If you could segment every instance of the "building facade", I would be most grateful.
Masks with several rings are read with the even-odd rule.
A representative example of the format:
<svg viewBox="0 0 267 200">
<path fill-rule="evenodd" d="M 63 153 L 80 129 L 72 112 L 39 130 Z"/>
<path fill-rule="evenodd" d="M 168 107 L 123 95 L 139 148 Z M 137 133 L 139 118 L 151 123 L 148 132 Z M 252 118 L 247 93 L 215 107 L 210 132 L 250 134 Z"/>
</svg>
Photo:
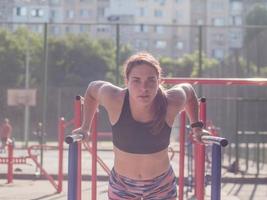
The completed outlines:
<svg viewBox="0 0 267 200">
<path fill-rule="evenodd" d="M 179 57 L 186 53 L 196 52 L 201 44 L 201 47 L 208 56 L 221 60 L 227 56 L 227 52 L 241 48 L 243 36 L 244 15 L 248 10 L 256 1 L 225 0 L 122 0 L 2 0 L 0 3 L 0 22 L 12 22 L 14 29 L 22 23 L 27 23 L 33 31 L 43 33 L 43 23 L 49 23 L 49 34 L 54 35 L 60 35 L 68 33 L 87 33 L 94 38 L 110 38 L 115 41 L 118 36 L 120 40 L 120 44 L 130 43 L 131 47 L 136 51 L 143 50 L 149 50 L 159 55 L 163 55 L 173 57 Z M 200 30 L 202 40 L 200 45 Z M 257 1 L 263 4 L 264 1 Z"/>
</svg>

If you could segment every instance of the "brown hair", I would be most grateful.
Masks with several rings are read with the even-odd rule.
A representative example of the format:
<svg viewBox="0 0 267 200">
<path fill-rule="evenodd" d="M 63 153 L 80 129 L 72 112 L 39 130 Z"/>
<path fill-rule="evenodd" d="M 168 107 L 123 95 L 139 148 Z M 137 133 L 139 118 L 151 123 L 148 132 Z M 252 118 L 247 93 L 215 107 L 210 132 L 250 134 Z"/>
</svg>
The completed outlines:
<svg viewBox="0 0 267 200">
<path fill-rule="evenodd" d="M 158 89 L 157 94 L 154 100 L 154 109 L 155 111 L 153 119 L 151 125 L 150 123 L 151 128 L 151 132 L 155 135 L 160 133 L 162 128 L 164 127 L 167 109 L 167 100 L 165 92 L 162 86 L 160 84 Z M 124 66 L 124 78 L 128 80 L 130 74 L 132 69 L 136 66 L 138 65 L 145 64 L 150 66 L 154 68 L 157 74 L 159 80 L 161 77 L 161 68 L 159 63 L 157 59 L 155 58 L 150 54 L 146 52 L 141 52 L 131 56 L 125 63 Z"/>
</svg>

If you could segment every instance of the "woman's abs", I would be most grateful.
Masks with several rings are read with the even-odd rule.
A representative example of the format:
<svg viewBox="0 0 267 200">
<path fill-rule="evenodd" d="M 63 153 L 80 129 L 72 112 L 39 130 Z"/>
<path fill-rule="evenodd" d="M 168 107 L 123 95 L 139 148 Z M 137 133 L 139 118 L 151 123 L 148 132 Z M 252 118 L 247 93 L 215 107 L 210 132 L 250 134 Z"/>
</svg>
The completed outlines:
<svg viewBox="0 0 267 200">
<path fill-rule="evenodd" d="M 151 154 L 133 154 L 125 152 L 122 151 L 115 147 L 114 146 L 115 159 L 114 164 L 114 168 L 117 173 L 123 176 L 136 180 L 143 180 L 152 179 L 165 172 L 169 169 L 170 164 L 167 149 L 165 149 L 159 152 Z"/>
</svg>

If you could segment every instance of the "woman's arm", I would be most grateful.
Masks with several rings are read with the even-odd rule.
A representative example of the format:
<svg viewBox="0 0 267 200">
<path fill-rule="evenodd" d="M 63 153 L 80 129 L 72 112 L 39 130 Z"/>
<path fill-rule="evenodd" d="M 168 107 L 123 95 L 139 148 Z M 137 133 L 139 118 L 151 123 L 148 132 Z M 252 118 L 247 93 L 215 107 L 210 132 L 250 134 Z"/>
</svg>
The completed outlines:
<svg viewBox="0 0 267 200">
<path fill-rule="evenodd" d="M 73 133 L 80 133 L 78 132 L 88 133 L 90 130 L 92 120 L 98 106 L 98 105 L 102 105 L 105 104 L 105 100 L 108 92 L 108 89 L 111 85 L 111 83 L 103 81 L 92 81 L 88 86 L 85 93 L 84 97 L 83 114 L 83 118 L 82 123 L 80 128 L 74 130 Z"/>
<path fill-rule="evenodd" d="M 189 119 L 191 125 L 192 124 L 199 121 L 199 107 L 198 98 L 194 89 L 191 84 L 185 83 L 181 84 L 179 84 L 175 86 L 170 89 L 171 93 L 176 94 L 172 96 L 174 97 L 172 101 L 176 107 L 177 108 L 178 106 L 179 111 L 183 110 L 184 109 Z M 203 133 L 203 129 L 200 127 L 194 127 L 196 128 L 192 128 L 193 134 L 193 138 L 199 142 Z"/>
</svg>

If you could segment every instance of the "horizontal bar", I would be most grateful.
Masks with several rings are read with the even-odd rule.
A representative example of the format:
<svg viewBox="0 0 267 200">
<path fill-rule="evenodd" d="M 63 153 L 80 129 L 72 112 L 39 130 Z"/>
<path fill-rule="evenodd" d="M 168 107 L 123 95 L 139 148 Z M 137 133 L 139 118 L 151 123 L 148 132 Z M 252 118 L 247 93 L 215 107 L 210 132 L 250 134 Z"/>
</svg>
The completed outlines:
<svg viewBox="0 0 267 200">
<path fill-rule="evenodd" d="M 266 86 L 267 84 L 267 79 L 265 78 L 192 78 L 180 77 L 178 78 L 162 78 L 163 83 L 170 84 L 188 83 L 195 84 L 206 84 L 225 85 L 249 85 L 262 86 Z"/>
<path fill-rule="evenodd" d="M 228 145 L 228 140 L 225 138 L 214 136 L 208 135 L 205 135 L 201 136 L 201 141 L 205 144 L 216 144 L 220 146 L 224 147 Z"/>
<path fill-rule="evenodd" d="M 72 134 L 65 137 L 65 141 L 67 144 L 71 144 L 82 140 L 85 138 L 85 134 L 83 133 L 80 133 L 76 134 Z"/>
</svg>

